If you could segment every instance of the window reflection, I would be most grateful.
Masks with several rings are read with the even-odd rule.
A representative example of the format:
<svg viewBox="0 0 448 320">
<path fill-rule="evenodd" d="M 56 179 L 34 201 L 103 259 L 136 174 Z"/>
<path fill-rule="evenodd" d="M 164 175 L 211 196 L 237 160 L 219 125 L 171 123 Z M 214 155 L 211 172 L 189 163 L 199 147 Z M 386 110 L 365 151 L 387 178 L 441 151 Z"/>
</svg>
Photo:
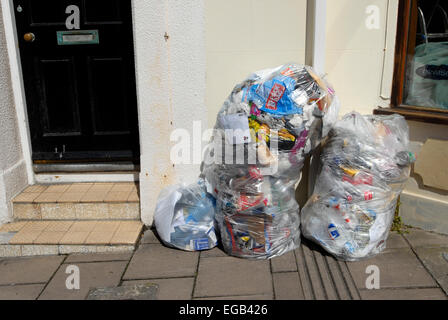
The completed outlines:
<svg viewBox="0 0 448 320">
<path fill-rule="evenodd" d="M 448 1 L 444 0 L 419 0 L 413 9 L 417 12 L 413 12 L 410 27 L 408 55 L 404 102 L 406 105 L 439 109 L 448 110 Z"/>
</svg>

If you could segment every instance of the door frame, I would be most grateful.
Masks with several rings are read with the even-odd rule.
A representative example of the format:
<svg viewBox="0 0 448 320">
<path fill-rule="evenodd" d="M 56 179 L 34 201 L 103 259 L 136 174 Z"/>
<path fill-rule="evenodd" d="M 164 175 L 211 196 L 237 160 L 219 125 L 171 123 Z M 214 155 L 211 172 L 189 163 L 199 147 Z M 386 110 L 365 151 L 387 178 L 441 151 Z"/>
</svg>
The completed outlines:
<svg viewBox="0 0 448 320">
<path fill-rule="evenodd" d="M 20 139 L 23 156 L 26 166 L 28 180 L 28 184 L 32 185 L 36 183 L 56 183 L 89 182 L 96 181 L 100 182 L 113 181 L 139 181 L 139 173 L 109 174 L 64 174 L 60 175 L 46 174 L 38 174 L 34 172 L 33 168 L 31 139 L 26 100 L 24 83 L 21 65 L 20 50 L 18 44 L 18 37 L 15 18 L 13 0 L 7 0 L 1 2 L 7 49 L 10 68 L 12 86 L 13 92 Z M 134 72 L 137 72 L 134 60 Z M 138 116 L 138 121 L 140 131 L 140 120 Z M 137 96 L 137 110 L 139 109 Z M 133 26 L 133 34 L 136 29 Z M 134 14 L 133 9 L 130 14 Z"/>
</svg>

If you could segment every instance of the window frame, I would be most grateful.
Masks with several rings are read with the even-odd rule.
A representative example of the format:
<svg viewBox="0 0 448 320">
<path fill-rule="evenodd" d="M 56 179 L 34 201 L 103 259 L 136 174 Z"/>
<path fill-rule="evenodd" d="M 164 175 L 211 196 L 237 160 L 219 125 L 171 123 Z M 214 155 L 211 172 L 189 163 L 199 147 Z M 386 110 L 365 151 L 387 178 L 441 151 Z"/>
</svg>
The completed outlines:
<svg viewBox="0 0 448 320">
<path fill-rule="evenodd" d="M 391 102 L 389 108 L 378 108 L 374 110 L 374 114 L 390 114 L 397 113 L 402 115 L 409 120 L 419 121 L 442 124 L 448 124 L 448 110 L 441 110 L 432 108 L 407 105 L 403 103 L 404 86 L 406 75 L 406 65 L 407 59 L 412 59 L 413 53 L 411 49 L 415 47 L 415 36 L 417 31 L 418 17 L 416 8 L 418 0 L 399 0 L 396 41 L 395 49 L 394 70 L 392 87 Z"/>
</svg>

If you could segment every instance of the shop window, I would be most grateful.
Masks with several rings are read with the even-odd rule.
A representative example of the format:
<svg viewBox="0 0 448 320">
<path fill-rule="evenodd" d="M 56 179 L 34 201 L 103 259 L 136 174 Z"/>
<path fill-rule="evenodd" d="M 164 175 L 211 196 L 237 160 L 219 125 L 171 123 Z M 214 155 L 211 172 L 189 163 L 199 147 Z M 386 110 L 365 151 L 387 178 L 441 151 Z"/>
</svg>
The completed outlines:
<svg viewBox="0 0 448 320">
<path fill-rule="evenodd" d="M 378 114 L 399 113 L 409 119 L 430 122 L 448 124 L 448 0 L 400 0 L 396 43 L 394 77 L 392 92 L 391 108 L 380 108 L 374 111 Z"/>
</svg>

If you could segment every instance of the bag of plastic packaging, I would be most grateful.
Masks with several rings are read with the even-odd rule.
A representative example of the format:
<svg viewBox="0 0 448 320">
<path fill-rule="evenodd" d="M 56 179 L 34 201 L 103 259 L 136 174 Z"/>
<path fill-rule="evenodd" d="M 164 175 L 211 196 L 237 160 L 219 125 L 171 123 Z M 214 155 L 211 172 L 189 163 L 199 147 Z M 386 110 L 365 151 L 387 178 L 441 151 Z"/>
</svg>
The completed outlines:
<svg viewBox="0 0 448 320">
<path fill-rule="evenodd" d="M 228 254 L 240 257 L 258 259 L 273 258 L 296 248 L 300 243 L 300 229 L 299 206 L 295 198 L 295 188 L 298 183 L 306 154 L 319 144 L 337 118 L 339 104 L 332 88 L 309 67 L 292 64 L 287 64 L 274 69 L 269 69 L 256 72 L 235 87 L 219 111 L 212 139 L 205 153 L 201 175 L 206 181 L 207 191 L 216 198 L 216 220 L 223 247 Z"/>
<path fill-rule="evenodd" d="M 415 155 L 409 151 L 409 136 L 407 123 L 403 117 L 398 115 L 384 116 L 364 116 L 354 112 L 344 116 L 342 120 L 338 121 L 330 132 L 321 154 L 321 168 L 312 197 L 308 200 L 301 213 L 302 232 L 305 237 L 319 244 L 330 253 L 342 260 L 353 261 L 373 256 L 383 250 L 394 216 L 397 200 L 409 175 L 411 163 L 415 161 Z"/>
<path fill-rule="evenodd" d="M 169 246 L 188 251 L 195 251 L 211 249 L 217 245 L 217 239 L 214 226 L 215 206 L 215 199 L 206 192 L 205 186 L 203 180 L 199 180 L 198 183 L 187 186 L 177 185 L 166 187 L 160 194 L 157 203 L 155 212 L 154 221 L 157 231 L 162 241 Z"/>
</svg>

